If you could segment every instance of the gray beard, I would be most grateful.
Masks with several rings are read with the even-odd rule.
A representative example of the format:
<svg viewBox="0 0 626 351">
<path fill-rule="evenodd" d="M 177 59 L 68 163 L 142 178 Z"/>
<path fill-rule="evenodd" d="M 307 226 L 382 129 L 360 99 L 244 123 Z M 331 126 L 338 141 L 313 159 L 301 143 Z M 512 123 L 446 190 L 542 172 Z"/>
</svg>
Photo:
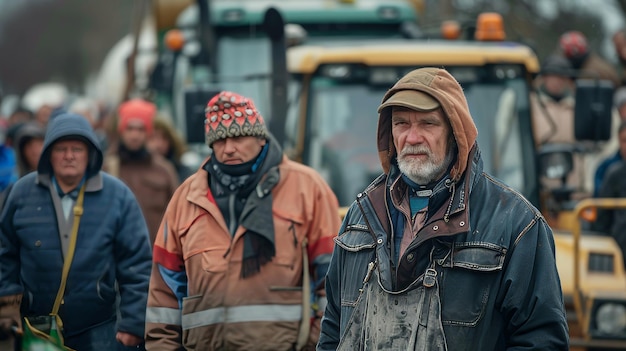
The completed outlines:
<svg viewBox="0 0 626 351">
<path fill-rule="evenodd" d="M 429 157 L 426 161 L 422 162 L 421 161 L 415 162 L 405 160 L 402 156 L 398 156 L 398 166 L 401 172 L 412 181 L 420 185 L 425 185 L 440 179 L 452 161 L 454 156 L 454 147 L 450 147 L 444 159 L 440 160 L 436 158 L 429 152 Z"/>
</svg>

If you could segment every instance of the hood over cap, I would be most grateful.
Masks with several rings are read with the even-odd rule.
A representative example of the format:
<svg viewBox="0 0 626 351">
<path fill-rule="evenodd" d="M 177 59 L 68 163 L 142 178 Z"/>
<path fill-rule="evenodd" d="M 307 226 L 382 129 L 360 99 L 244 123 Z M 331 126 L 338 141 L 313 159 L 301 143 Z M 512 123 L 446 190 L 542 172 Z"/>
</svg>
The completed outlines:
<svg viewBox="0 0 626 351">
<path fill-rule="evenodd" d="M 382 102 L 378 109 L 379 115 L 377 138 L 379 155 L 384 173 L 389 173 L 391 161 L 397 155 L 393 141 L 391 123 L 391 106 L 401 106 L 420 111 L 430 111 L 440 107 L 449 120 L 458 150 L 456 161 L 449 174 L 453 181 L 458 181 L 466 169 L 470 151 L 477 137 L 477 129 L 470 114 L 467 102 L 461 86 L 451 74 L 444 69 L 432 67 L 418 68 L 408 73 L 392 86 L 383 97 Z"/>
<path fill-rule="evenodd" d="M 80 140 L 86 143 L 89 148 L 89 160 L 86 173 L 87 177 L 95 175 L 101 170 L 103 162 L 103 155 L 96 135 L 92 127 L 85 117 L 72 113 L 63 113 L 51 120 L 48 125 L 44 139 L 43 151 L 39 161 L 37 170 L 39 174 L 52 174 L 52 167 L 50 162 L 52 145 L 59 140 Z"/>
</svg>

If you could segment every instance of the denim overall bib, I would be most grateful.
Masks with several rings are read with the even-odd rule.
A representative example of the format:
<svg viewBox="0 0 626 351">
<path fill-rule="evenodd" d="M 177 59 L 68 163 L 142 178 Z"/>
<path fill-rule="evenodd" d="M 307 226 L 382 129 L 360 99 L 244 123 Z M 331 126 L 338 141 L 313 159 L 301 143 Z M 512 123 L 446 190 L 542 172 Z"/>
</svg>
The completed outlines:
<svg viewBox="0 0 626 351">
<path fill-rule="evenodd" d="M 400 351 L 411 350 L 446 351 L 447 347 L 441 319 L 441 309 L 437 273 L 433 265 L 429 268 L 405 289 L 395 292 L 386 290 L 380 282 L 375 263 L 370 263 L 369 270 L 344 335 L 338 347 L 337 351 L 396 350 Z M 373 276 L 374 280 L 370 281 Z"/>
</svg>

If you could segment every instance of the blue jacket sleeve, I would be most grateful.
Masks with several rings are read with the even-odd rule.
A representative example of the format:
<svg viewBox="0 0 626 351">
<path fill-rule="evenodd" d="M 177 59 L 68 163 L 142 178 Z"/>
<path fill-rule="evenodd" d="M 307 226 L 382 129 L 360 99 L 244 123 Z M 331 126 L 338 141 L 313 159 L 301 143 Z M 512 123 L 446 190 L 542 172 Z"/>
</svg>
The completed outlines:
<svg viewBox="0 0 626 351">
<path fill-rule="evenodd" d="M 19 243 L 13 228 L 13 219 L 16 208 L 15 200 L 17 191 L 12 191 L 7 199 L 6 204 L 0 214 L 0 296 L 4 296 L 20 294 L 24 291 L 20 281 Z"/>
<path fill-rule="evenodd" d="M 115 258 L 117 263 L 116 276 L 120 293 L 120 309 L 121 319 L 118 324 L 118 330 L 132 334 L 142 338 L 144 334 L 146 308 L 152 256 L 148 231 L 146 223 L 137 201 L 127 188 L 121 204 L 122 217 L 120 221 L 121 225 L 115 240 Z"/>
<path fill-rule="evenodd" d="M 335 245 L 329 265 L 325 283 L 325 287 L 327 300 L 327 305 L 321 323 L 321 331 L 319 340 L 316 349 L 318 351 L 336 350 L 338 346 L 340 338 L 340 326 L 341 318 L 349 318 L 349 316 L 341 316 L 341 301 L 340 270 L 342 266 L 342 251 Z M 346 218 L 350 218 L 353 208 L 350 208 L 344 219 L 339 231 L 339 235 L 345 231 L 346 222 Z"/>
<path fill-rule="evenodd" d="M 555 245 L 552 231 L 541 217 L 536 217 L 536 223 L 518 236 L 505 269 L 499 296 L 501 313 L 504 317 L 508 326 L 505 331 L 507 350 L 529 349 L 556 350 L 568 350 L 569 335 L 564 309 L 561 286 L 555 259 Z"/>
</svg>

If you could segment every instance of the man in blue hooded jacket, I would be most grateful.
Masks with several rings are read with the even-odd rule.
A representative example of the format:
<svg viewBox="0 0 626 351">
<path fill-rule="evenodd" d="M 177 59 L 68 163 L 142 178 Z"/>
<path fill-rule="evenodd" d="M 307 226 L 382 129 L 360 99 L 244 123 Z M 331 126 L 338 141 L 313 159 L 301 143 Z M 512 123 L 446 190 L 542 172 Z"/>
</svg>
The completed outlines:
<svg viewBox="0 0 626 351">
<path fill-rule="evenodd" d="M 134 195 L 121 181 L 101 171 L 103 156 L 93 129 L 84 117 L 74 114 L 62 114 L 51 121 L 46 132 L 42 154 L 36 172 L 29 173 L 16 182 L 0 216 L 0 327 L 14 325 L 21 327 L 22 317 L 46 316 L 51 313 L 60 284 L 64 261 L 70 251 L 70 240 L 74 218 L 73 208 L 81 188 L 84 193 L 83 214 L 80 218 L 75 249 L 66 283 L 65 293 L 58 313 L 63 323 L 63 333 L 66 346 L 83 351 L 98 350 L 113 350 L 141 346 L 151 263 L 151 252 L 147 228 Z M 115 299 L 119 291 L 119 318 Z"/>
</svg>

